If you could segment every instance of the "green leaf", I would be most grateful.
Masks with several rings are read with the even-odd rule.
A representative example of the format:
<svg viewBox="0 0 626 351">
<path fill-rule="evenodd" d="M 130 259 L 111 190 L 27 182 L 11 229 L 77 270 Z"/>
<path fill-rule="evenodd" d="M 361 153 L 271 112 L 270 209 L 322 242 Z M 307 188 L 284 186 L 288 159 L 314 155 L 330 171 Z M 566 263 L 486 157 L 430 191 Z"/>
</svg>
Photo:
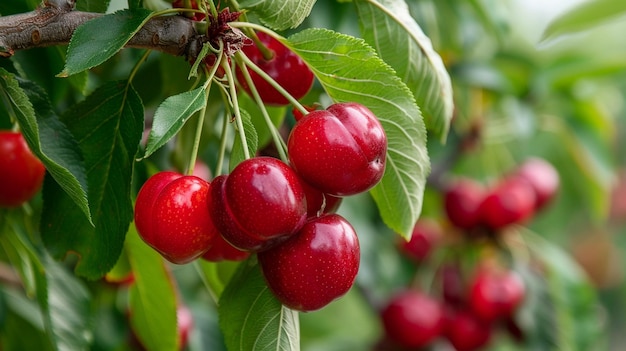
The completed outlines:
<svg viewBox="0 0 626 351">
<path fill-rule="evenodd" d="M 586 30 L 626 15 L 626 2 L 619 0 L 591 0 L 583 2 L 551 21 L 542 34 L 541 42 L 544 43 L 558 39 L 563 36 Z"/>
<path fill-rule="evenodd" d="M 42 89 L 33 83 L 22 79 L 18 79 L 3 69 L 0 69 L 0 87 L 2 91 L 3 100 L 7 101 L 6 107 L 11 109 L 16 117 L 23 135 L 32 151 L 43 163 L 49 173 L 78 207 L 90 222 L 91 214 L 87 197 L 87 179 L 82 158 L 75 140 L 67 128 L 59 119 L 51 107 L 46 94 Z"/>
<path fill-rule="evenodd" d="M 65 67 L 59 76 L 66 77 L 84 71 L 101 64 L 106 61 L 122 49 L 125 45 L 143 25 L 149 18 L 151 11 L 141 8 L 131 10 L 123 10 L 87 21 L 76 29 L 69 44 L 68 49 Z"/>
<path fill-rule="evenodd" d="M 46 255 L 42 261 L 46 268 L 45 274 L 47 281 L 47 297 L 38 296 L 40 303 L 44 307 L 44 319 L 56 346 L 57 350 L 88 350 L 93 337 L 90 321 L 91 298 L 89 292 L 82 282 L 64 268 Z M 41 300 L 45 298 L 45 303 Z"/>
<path fill-rule="evenodd" d="M 310 67 L 330 97 L 337 102 L 353 101 L 365 105 L 377 116 L 385 130 L 388 140 L 388 149 L 385 173 L 380 183 L 371 190 L 384 222 L 392 229 L 406 238 L 410 237 L 414 225 L 421 212 L 423 196 L 427 176 L 430 171 L 430 162 L 426 147 L 426 131 L 421 114 L 409 89 L 396 75 L 394 71 L 377 56 L 373 49 L 360 39 L 323 29 L 307 29 L 290 37 L 287 43 Z"/>
<path fill-rule="evenodd" d="M 266 284 L 260 268 L 252 258 L 242 263 L 221 296 L 218 311 L 220 318 L 219 324 L 224 336 L 226 345 L 229 351 L 281 350 L 286 351 L 300 349 L 299 340 L 299 326 L 298 313 L 283 306 L 272 294 Z"/>
<path fill-rule="evenodd" d="M 152 351 L 177 351 L 177 337 L 176 300 L 173 282 L 164 261 L 160 255 L 141 240 L 133 225 L 127 236 L 126 246 L 135 281 L 130 290 L 130 319 L 133 329 L 146 349 Z"/>
<path fill-rule="evenodd" d="M 54 257 L 63 257 L 68 251 L 76 254 L 81 258 L 76 267 L 76 273 L 87 278 L 94 279 L 101 277 L 113 267 L 121 252 L 126 232 L 133 217 L 133 207 L 131 201 L 131 181 L 135 157 L 143 130 L 143 105 L 135 90 L 125 81 L 108 83 L 99 88 L 85 100 L 68 110 L 63 119 L 78 142 L 85 159 L 89 187 L 88 198 L 92 210 L 94 227 L 83 217 L 70 199 L 53 183 L 45 179 L 43 192 L 44 204 L 41 221 L 41 228 L 43 240 L 47 248 Z"/>
<path fill-rule="evenodd" d="M 275 30 L 283 30 L 296 27 L 302 23 L 309 15 L 316 1 L 314 0 L 244 0 L 239 2 L 241 8 L 248 10 L 259 16 L 260 21 L 267 26 Z"/>
<path fill-rule="evenodd" d="M 144 158 L 149 156 L 158 149 L 164 145 L 179 131 L 189 118 L 206 106 L 206 87 L 201 87 L 190 91 L 184 92 L 180 94 L 168 97 L 160 104 L 155 113 L 153 120 L 152 128 L 149 135 Z"/>
<path fill-rule="evenodd" d="M 256 153 L 258 145 L 258 137 L 250 116 L 248 112 L 242 109 L 240 109 L 242 119 L 242 123 L 244 128 L 244 132 L 246 136 L 246 142 L 249 154 L 253 155 Z M 229 169 L 232 171 L 233 168 L 238 165 L 241 161 L 245 160 L 245 155 L 243 149 L 243 145 L 240 136 L 239 132 L 236 132 L 230 157 L 229 164 Z"/>
<path fill-rule="evenodd" d="M 90 294 L 82 283 L 72 275 L 67 272 L 64 267 L 55 262 L 44 252 L 39 252 L 30 241 L 24 224 L 9 217 L 10 230 L 4 232 L 0 242 L 7 255 L 23 277 L 28 293 L 36 295 L 42 314 L 43 325 L 47 331 L 52 345 L 55 350 L 87 350 L 92 338 L 92 332 L 90 322 Z"/>
<path fill-rule="evenodd" d="M 76 10 L 81 11 L 91 12 L 104 13 L 106 12 L 109 6 L 110 0 L 80 0 L 76 2 Z"/>
<path fill-rule="evenodd" d="M 581 351 L 607 349 L 602 347 L 604 330 L 605 326 L 600 311 L 598 297 L 593 286 L 587 279 L 580 267 L 562 250 L 546 240 L 536 235 L 529 234 L 524 236 L 529 248 L 541 271 L 532 271 L 522 272 L 528 287 L 527 298 L 521 311 L 519 318 L 526 335 L 527 349 L 554 351 L 562 350 Z"/>
<path fill-rule="evenodd" d="M 418 105 L 422 110 L 427 128 L 435 133 L 442 141 L 446 139 L 454 108 L 452 87 L 450 77 L 439 54 L 434 50 L 430 40 L 410 14 L 408 7 L 404 0 L 360 0 L 354 2 L 358 12 L 359 23 L 364 40 L 375 48 L 380 58 L 390 65 L 413 93 Z"/>
</svg>

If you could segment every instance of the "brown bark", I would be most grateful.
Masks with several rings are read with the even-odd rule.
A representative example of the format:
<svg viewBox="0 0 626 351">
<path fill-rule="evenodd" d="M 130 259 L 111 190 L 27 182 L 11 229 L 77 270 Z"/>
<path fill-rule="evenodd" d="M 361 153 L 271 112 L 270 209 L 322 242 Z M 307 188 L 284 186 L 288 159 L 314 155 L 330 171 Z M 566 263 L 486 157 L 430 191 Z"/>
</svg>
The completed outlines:
<svg viewBox="0 0 626 351">
<path fill-rule="evenodd" d="M 31 12 L 0 17 L 0 57 L 11 57 L 16 51 L 32 48 L 68 44 L 75 29 L 85 22 L 103 15 L 89 12 L 73 11 L 74 0 L 49 0 L 44 2 L 44 6 Z M 191 20 L 180 16 L 164 16 L 150 19 L 125 46 L 130 47 L 152 49 L 178 56 L 187 55 L 190 47 L 196 47 L 206 40 L 204 36 L 197 33 Z"/>
</svg>

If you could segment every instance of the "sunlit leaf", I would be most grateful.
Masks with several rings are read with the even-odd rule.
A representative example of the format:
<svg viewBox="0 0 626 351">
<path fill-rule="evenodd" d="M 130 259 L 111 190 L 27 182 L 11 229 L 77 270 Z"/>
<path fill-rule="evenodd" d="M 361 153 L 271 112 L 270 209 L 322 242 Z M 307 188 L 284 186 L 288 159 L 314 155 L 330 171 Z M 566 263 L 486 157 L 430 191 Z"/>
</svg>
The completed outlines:
<svg viewBox="0 0 626 351">
<path fill-rule="evenodd" d="M 562 14 L 552 21 L 543 32 L 541 42 L 545 43 L 549 41 L 553 41 L 565 35 L 577 33 L 617 19 L 626 15 L 626 2 L 619 0 L 589 0 L 581 3 Z"/>
<path fill-rule="evenodd" d="M 162 102 L 157 109 L 154 116 L 151 130 L 149 136 L 144 157 L 148 157 L 155 151 L 167 143 L 183 126 L 189 118 L 206 106 L 205 86 L 199 88 L 169 97 Z"/>
<path fill-rule="evenodd" d="M 453 95 L 450 77 L 439 54 L 434 50 L 431 42 L 411 15 L 409 9 L 404 0 L 360 0 L 354 2 L 358 11 L 358 16 L 362 34 L 366 42 L 375 48 L 379 56 L 392 67 L 413 93 L 418 104 L 422 110 L 427 128 L 433 131 L 442 141 L 446 138 L 453 112 Z"/>
<path fill-rule="evenodd" d="M 309 15 L 316 0 L 244 0 L 239 2 L 240 8 L 249 10 L 258 15 L 262 23 L 276 30 L 283 30 L 296 27 L 303 22 L 305 18 Z"/>
<path fill-rule="evenodd" d="M 97 66 L 106 61 L 118 52 L 127 43 L 149 18 L 151 11 L 141 8 L 131 10 L 127 9 L 93 19 L 84 23 L 76 29 L 69 44 L 65 67 L 59 76 L 69 76 L 89 69 L 93 67 Z"/>
<path fill-rule="evenodd" d="M 253 260 L 249 260 L 240 265 L 239 270 L 233 277 L 221 296 L 219 304 L 220 327 L 224 335 L 226 345 L 229 351 L 244 351 L 271 350 L 294 351 L 300 349 L 299 340 L 299 324 L 297 312 L 284 307 L 273 295 L 268 288 L 258 265 Z"/>
<path fill-rule="evenodd" d="M 422 200 L 427 176 L 430 170 L 430 162 L 426 147 L 426 131 L 420 111 L 409 89 L 396 75 L 394 71 L 377 56 L 373 49 L 361 40 L 350 36 L 323 29 L 308 29 L 289 37 L 287 43 L 310 67 L 330 97 L 337 102 L 356 102 L 365 105 L 377 116 L 384 128 L 388 139 L 388 148 L 386 168 L 382 181 L 371 190 L 384 222 L 392 229 L 405 237 L 409 237 L 415 223 L 421 212 Z"/>
</svg>

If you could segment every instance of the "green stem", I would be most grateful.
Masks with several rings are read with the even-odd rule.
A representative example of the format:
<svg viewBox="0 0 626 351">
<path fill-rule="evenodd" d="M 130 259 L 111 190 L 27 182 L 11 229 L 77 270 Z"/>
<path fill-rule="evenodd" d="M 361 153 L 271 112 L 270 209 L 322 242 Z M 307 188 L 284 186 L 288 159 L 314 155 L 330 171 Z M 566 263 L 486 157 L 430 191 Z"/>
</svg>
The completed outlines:
<svg viewBox="0 0 626 351">
<path fill-rule="evenodd" d="M 282 95 L 301 112 L 306 116 L 309 112 L 304 106 L 271 77 L 261 69 L 248 58 L 242 52 L 238 52 L 239 55 L 237 57 L 241 59 L 247 67 L 251 69 L 260 76 L 266 81 Z"/>
<path fill-rule="evenodd" d="M 207 103 L 205 103 L 198 115 L 196 125 L 193 145 L 188 162 L 186 169 L 185 174 L 192 175 L 194 170 L 197 157 L 204 124 Z M 209 78 L 202 88 L 205 90 L 205 101 L 208 101 L 209 97 L 210 89 L 210 84 L 211 80 Z"/>
<path fill-rule="evenodd" d="M 227 77 L 229 86 L 230 94 L 232 101 L 233 111 L 235 115 L 235 120 L 240 137 L 243 149 L 245 159 L 250 159 L 250 154 L 248 148 L 247 139 L 245 133 L 242 119 L 238 103 L 238 100 L 235 83 L 233 77 L 233 72 L 228 64 L 228 60 L 224 59 L 219 63 L 223 67 Z"/>
<path fill-rule="evenodd" d="M 147 60 L 148 57 L 152 51 L 150 50 L 146 50 L 146 51 L 138 61 L 133 68 L 129 75 L 129 76 L 128 80 L 130 84 L 137 73 L 142 63 Z"/>
<path fill-rule="evenodd" d="M 214 0 L 210 0 L 206 2 L 209 4 L 209 8 L 213 17 L 217 19 L 218 15 L 219 14 L 217 9 L 213 1 Z"/>
<path fill-rule="evenodd" d="M 220 144 L 218 153 L 218 157 L 215 169 L 215 176 L 218 176 L 222 174 L 223 165 L 226 151 L 228 123 L 228 115 L 230 114 L 225 113 L 224 115 L 222 128 L 221 135 Z M 226 97 L 223 98 L 226 99 Z"/>
<path fill-rule="evenodd" d="M 288 159 L 284 144 L 276 128 L 272 122 L 268 112 L 257 90 L 246 66 L 241 64 L 242 68 L 241 71 L 250 89 L 254 99 L 256 103 L 260 109 L 265 122 L 269 130 L 280 157 L 284 162 L 288 162 Z M 243 53 L 237 51 L 236 56 L 237 59 L 242 59 Z"/>
</svg>

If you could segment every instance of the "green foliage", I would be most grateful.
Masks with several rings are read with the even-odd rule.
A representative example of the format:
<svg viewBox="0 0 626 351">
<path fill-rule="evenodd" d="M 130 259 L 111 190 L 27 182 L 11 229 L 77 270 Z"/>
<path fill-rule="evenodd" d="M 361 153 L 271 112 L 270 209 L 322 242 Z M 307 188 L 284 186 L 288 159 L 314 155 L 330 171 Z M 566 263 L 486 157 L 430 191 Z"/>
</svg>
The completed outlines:
<svg viewBox="0 0 626 351">
<path fill-rule="evenodd" d="M 65 67 L 59 76 L 66 77 L 79 73 L 101 64 L 109 59 L 119 51 L 134 35 L 149 18 L 151 11 L 139 8 L 132 10 L 122 10 L 112 14 L 108 14 L 103 16 L 86 22 L 78 28 L 76 30 L 69 44 Z"/>
<path fill-rule="evenodd" d="M 177 304 L 172 276 L 160 255 L 145 244 L 138 236 L 133 226 L 127 237 L 125 247 L 127 251 L 135 281 L 130 290 L 130 321 L 133 329 L 141 343 L 149 350 L 177 351 Z"/>
<path fill-rule="evenodd" d="M 189 118 L 206 106 L 206 91 L 207 87 L 205 86 L 199 88 L 168 97 L 159 106 L 155 113 L 146 148 L 144 158 L 149 156 L 155 151 L 161 147 L 177 134 Z"/>
<path fill-rule="evenodd" d="M 453 113 L 453 94 L 450 79 L 442 60 L 438 53 L 433 48 L 431 42 L 410 14 L 408 7 L 404 1 L 400 0 L 366 1 L 361 0 L 355 2 L 362 34 L 366 42 L 376 49 L 377 54 L 396 71 L 398 75 L 413 93 L 416 100 L 425 118 L 426 127 L 444 142 L 446 138 Z"/>
<path fill-rule="evenodd" d="M 0 68 L 3 100 L 7 102 L 6 106 L 17 119 L 21 130 L 30 148 L 44 164 L 49 172 L 58 184 L 66 193 L 87 219 L 91 222 L 91 214 L 87 198 L 87 181 L 82 156 L 77 148 L 77 144 L 65 125 L 61 122 L 53 110 L 45 92 L 39 87 L 32 83 L 22 79 L 18 80 L 11 74 Z"/>
<path fill-rule="evenodd" d="M 288 45 L 310 65 L 314 73 L 330 97 L 337 102 L 353 101 L 367 106 L 379 119 L 387 135 L 388 142 L 387 163 L 385 173 L 382 180 L 371 192 L 378 205 L 381 216 L 386 224 L 397 232 L 408 238 L 421 211 L 423 193 L 427 176 L 430 170 L 430 165 L 426 146 L 426 133 L 420 111 L 407 87 L 382 60 L 377 57 L 373 49 L 357 38 L 323 29 L 308 29 L 289 37 Z"/>
<path fill-rule="evenodd" d="M 271 28 L 277 30 L 283 30 L 297 27 L 300 24 L 308 17 L 316 0 L 267 0 L 263 1 L 255 0 L 244 0 L 239 2 L 241 8 L 249 10 L 258 16 L 261 22 Z"/>
<path fill-rule="evenodd" d="M 133 217 L 133 208 L 130 197 L 131 187 L 131 178 L 135 157 L 143 129 L 143 106 L 133 87 L 126 81 L 106 83 L 86 99 L 69 110 L 62 118 L 77 141 L 84 158 L 89 187 L 88 196 L 93 215 L 93 226 L 84 216 L 72 200 L 54 183 L 47 180 L 44 186 L 44 204 L 41 223 L 42 234 L 47 248 L 55 258 L 64 257 L 69 250 L 77 254 L 81 258 L 75 270 L 79 275 L 93 279 L 101 277 L 113 267 L 120 254 L 126 232 Z"/>
<path fill-rule="evenodd" d="M 542 41 L 546 42 L 555 40 L 565 35 L 571 34 L 590 29 L 609 21 L 615 20 L 626 15 L 626 3 L 619 0 L 590 0 L 577 5 L 551 22 L 548 27 L 544 30 L 542 37 Z"/>
<path fill-rule="evenodd" d="M 242 264 L 221 296 L 219 303 L 220 327 L 224 334 L 226 345 L 229 351 L 240 350 L 264 350 L 273 349 L 289 351 L 299 349 L 299 326 L 298 313 L 285 307 L 274 297 L 265 283 L 264 278 L 255 260 L 250 259 Z"/>
</svg>

